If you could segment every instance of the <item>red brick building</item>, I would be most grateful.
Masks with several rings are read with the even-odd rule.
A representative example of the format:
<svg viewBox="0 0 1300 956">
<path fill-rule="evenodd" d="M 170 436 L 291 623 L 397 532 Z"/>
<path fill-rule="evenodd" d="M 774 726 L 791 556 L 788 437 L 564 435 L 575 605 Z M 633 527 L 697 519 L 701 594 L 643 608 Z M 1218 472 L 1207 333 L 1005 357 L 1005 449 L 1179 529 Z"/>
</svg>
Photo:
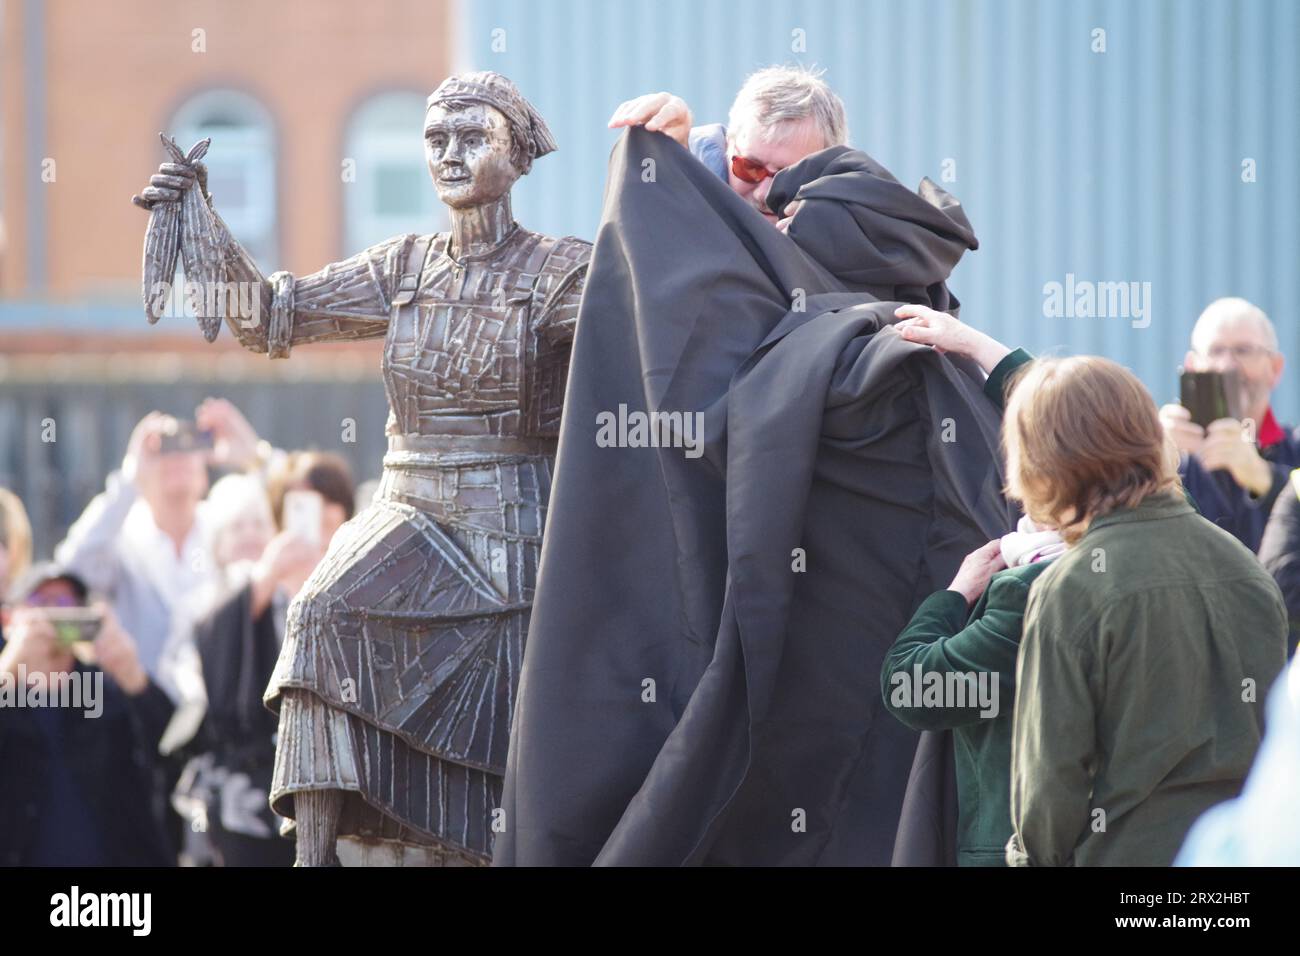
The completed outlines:
<svg viewBox="0 0 1300 956">
<path fill-rule="evenodd" d="M 100 330 L 125 331 L 106 311 L 138 303 L 141 245 L 148 215 L 128 202 L 165 156 L 157 137 L 160 130 L 176 135 L 185 149 L 200 135 L 211 135 L 210 188 L 224 217 L 267 273 L 278 268 L 307 273 L 396 231 L 436 229 L 441 215 L 419 151 L 423 98 L 452 70 L 453 4 L 447 0 L 287 0 L 271 4 L 242 0 L 112 0 L 3 0 L 0 20 L 0 340 L 13 350 L 19 328 L 43 328 L 47 336 L 60 337 L 44 313 L 24 322 L 23 303 L 79 303 L 77 346 Z M 168 330 L 146 328 L 142 312 L 133 332 L 153 332 L 152 348 Z"/>
<path fill-rule="evenodd" d="M 166 317 L 150 328 L 140 298 L 141 253 L 148 214 L 129 203 L 166 156 L 157 133 L 175 134 L 184 149 L 210 135 L 209 188 L 223 217 L 266 274 L 282 268 L 304 275 L 395 233 L 444 229 L 445 220 L 424 164 L 422 146 L 424 99 L 453 68 L 454 0 L 0 0 L 0 484 L 18 492 L 30 512 L 39 554 L 45 556 L 121 457 L 131 427 L 150 408 L 188 417 L 206 394 L 231 398 L 264 437 L 281 446 L 326 448 L 346 455 L 359 479 L 378 473 L 386 407 L 379 371 L 380 341 L 312 346 L 279 363 L 240 350 L 227 330 L 210 346 L 190 320 Z M 58 421 L 58 443 L 43 440 L 42 421 Z M 340 439 L 342 421 L 356 421 L 355 438 Z"/>
</svg>

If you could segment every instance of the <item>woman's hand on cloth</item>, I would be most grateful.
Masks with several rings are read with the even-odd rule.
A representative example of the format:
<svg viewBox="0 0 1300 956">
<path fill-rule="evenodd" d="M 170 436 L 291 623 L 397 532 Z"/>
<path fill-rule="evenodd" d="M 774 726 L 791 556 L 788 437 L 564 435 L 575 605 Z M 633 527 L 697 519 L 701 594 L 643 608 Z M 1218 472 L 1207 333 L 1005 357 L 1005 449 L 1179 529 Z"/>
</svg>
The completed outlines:
<svg viewBox="0 0 1300 956">
<path fill-rule="evenodd" d="M 803 204 L 803 200 L 794 200 L 786 205 L 781 214 L 784 216 L 775 223 L 775 228 L 783 233 L 786 232 L 794 216 Z"/>
<path fill-rule="evenodd" d="M 892 326 L 908 341 L 931 346 L 942 353 L 952 353 L 965 356 L 973 360 L 988 374 L 1010 353 L 1011 349 L 984 333 L 945 313 L 918 304 L 908 304 L 896 309 L 895 314 L 900 320 Z"/>
<path fill-rule="evenodd" d="M 984 592 L 993 574 L 1007 567 L 1001 551 L 1001 539 L 994 539 L 965 557 L 948 590 L 957 591 L 966 598 L 968 606 L 974 604 Z"/>
</svg>

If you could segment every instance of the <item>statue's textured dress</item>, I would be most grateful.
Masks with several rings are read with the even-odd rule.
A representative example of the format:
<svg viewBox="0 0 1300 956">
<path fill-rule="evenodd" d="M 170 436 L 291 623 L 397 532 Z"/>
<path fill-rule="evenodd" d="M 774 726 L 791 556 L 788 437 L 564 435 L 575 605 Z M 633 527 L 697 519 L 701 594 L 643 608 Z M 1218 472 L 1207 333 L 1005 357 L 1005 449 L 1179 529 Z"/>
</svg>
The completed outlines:
<svg viewBox="0 0 1300 956">
<path fill-rule="evenodd" d="M 577 239 L 548 237 L 518 228 L 488 253 L 456 259 L 447 254 L 448 235 L 397 237 L 301 280 L 279 273 L 270 280 L 276 296 L 267 328 L 241 331 L 245 346 L 283 354 L 291 344 L 384 336 L 383 374 L 390 405 L 383 476 L 374 503 L 344 525 L 290 609 L 286 639 L 265 699 L 280 715 L 278 752 L 271 798 L 275 810 L 292 818 L 294 794 L 310 790 L 340 790 L 346 794 L 338 833 L 427 845 L 481 861 L 489 856 L 548 500 L 570 347 L 590 245 Z"/>
</svg>

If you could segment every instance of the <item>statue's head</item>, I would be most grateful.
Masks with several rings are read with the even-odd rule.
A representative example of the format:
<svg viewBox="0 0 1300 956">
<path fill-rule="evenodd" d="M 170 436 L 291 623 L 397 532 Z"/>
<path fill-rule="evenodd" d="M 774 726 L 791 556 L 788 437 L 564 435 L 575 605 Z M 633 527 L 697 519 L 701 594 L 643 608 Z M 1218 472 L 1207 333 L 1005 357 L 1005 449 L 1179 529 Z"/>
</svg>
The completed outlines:
<svg viewBox="0 0 1300 956">
<path fill-rule="evenodd" d="M 488 204 L 508 193 L 516 179 L 529 171 L 533 160 L 554 150 L 557 146 L 540 115 L 507 78 L 494 72 L 478 72 L 450 76 L 428 99 L 425 121 L 425 151 L 430 173 L 441 201 L 451 208 L 465 208 Z"/>
</svg>

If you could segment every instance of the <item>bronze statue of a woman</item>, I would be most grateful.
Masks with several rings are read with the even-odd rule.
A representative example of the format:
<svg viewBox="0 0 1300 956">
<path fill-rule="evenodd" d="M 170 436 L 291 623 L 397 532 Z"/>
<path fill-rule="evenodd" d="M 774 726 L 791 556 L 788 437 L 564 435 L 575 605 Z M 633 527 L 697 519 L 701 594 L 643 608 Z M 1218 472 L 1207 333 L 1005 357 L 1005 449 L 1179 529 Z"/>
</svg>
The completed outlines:
<svg viewBox="0 0 1300 956">
<path fill-rule="evenodd" d="M 450 233 L 398 236 L 304 278 L 279 271 L 266 279 L 210 208 L 218 241 L 185 250 L 186 261 L 207 255 L 227 283 L 250 282 L 260 286 L 262 322 L 253 324 L 227 311 L 226 322 L 246 349 L 286 358 L 293 345 L 384 336 L 382 372 L 390 405 L 382 482 L 374 503 L 340 529 L 321 563 L 291 606 L 284 645 L 265 699 L 281 716 L 271 806 L 296 822 L 298 865 L 335 865 L 337 835 L 414 847 L 429 862 L 488 862 L 550 488 L 571 341 L 591 245 L 581 240 L 529 233 L 511 218 L 510 188 L 555 143 L 543 120 L 507 78 L 489 71 L 451 76 L 429 98 L 425 121 L 425 155 L 438 196 L 450 211 Z M 202 168 L 165 163 L 136 201 L 147 208 L 182 199 Z"/>
</svg>

